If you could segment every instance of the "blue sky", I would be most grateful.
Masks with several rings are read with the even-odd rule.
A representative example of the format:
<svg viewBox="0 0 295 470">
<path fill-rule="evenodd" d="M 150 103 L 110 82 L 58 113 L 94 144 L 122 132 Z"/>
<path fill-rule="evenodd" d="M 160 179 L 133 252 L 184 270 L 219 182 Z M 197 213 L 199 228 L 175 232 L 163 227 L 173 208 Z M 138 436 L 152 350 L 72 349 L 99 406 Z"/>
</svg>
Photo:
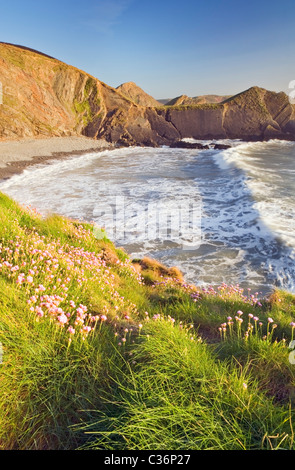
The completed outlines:
<svg viewBox="0 0 295 470">
<path fill-rule="evenodd" d="M 10 0 L 0 4 L 0 41 L 23 45 L 37 49 L 88 72 L 114 88 L 127 81 L 132 81 L 156 98 L 171 98 L 184 94 L 191 96 L 206 94 L 234 94 L 255 85 L 275 91 L 288 91 L 289 82 L 295 79 L 295 0 L 268 1 L 263 0 L 89 0 L 85 3 L 80 0 L 52 0 L 46 3 L 35 0 Z"/>
</svg>

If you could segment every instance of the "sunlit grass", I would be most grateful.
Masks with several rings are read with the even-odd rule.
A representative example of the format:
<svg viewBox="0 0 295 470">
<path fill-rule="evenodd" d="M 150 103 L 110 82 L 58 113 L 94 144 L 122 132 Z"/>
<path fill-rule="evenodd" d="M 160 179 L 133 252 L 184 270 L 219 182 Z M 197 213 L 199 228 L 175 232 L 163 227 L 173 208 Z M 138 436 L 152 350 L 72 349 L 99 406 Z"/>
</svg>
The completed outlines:
<svg viewBox="0 0 295 470">
<path fill-rule="evenodd" d="M 295 448 L 293 437 L 295 366 L 290 359 L 289 342 L 294 339 L 295 297 L 277 289 L 269 299 L 260 299 L 256 292 L 244 292 L 238 285 L 201 288 L 186 284 L 177 268 L 168 268 L 151 259 L 132 261 L 124 251 L 118 249 L 105 237 L 95 238 L 94 225 L 66 219 L 57 215 L 43 218 L 33 210 L 24 208 L 0 193 L 0 339 L 3 355 L 0 371 L 0 449 L 73 449 L 84 448 L 107 449 L 211 449 L 222 450 Z"/>
</svg>

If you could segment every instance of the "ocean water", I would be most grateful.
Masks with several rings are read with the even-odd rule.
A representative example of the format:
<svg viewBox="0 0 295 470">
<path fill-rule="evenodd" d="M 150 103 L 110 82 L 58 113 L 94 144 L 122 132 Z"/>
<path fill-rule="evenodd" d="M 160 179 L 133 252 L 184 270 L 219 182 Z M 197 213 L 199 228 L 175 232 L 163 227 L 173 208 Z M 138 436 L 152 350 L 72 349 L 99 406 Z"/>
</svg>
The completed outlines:
<svg viewBox="0 0 295 470">
<path fill-rule="evenodd" d="M 1 183 L 0 190 L 24 205 L 30 205 L 44 215 L 54 212 L 73 218 L 96 222 L 97 227 L 95 233 L 98 238 L 102 235 L 98 227 L 104 227 L 110 238 L 134 257 L 151 256 L 170 266 L 178 266 L 182 271 L 186 280 L 201 286 L 231 284 L 266 295 L 276 286 L 295 293 L 295 142 L 274 141 L 249 143 L 237 141 L 225 141 L 233 147 L 225 150 L 196 150 L 161 148 L 127 148 L 88 154 L 26 169 L 23 173 Z"/>
</svg>

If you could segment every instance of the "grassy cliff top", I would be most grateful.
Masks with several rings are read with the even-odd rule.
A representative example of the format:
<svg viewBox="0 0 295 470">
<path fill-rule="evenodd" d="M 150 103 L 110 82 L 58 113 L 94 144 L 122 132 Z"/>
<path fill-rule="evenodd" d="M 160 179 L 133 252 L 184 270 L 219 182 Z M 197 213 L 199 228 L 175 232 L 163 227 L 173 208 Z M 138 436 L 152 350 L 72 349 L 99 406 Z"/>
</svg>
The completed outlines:
<svg viewBox="0 0 295 470">
<path fill-rule="evenodd" d="M 222 285 L 217 288 L 202 289 L 186 284 L 177 268 L 168 268 L 151 259 L 133 260 L 123 251 L 116 248 L 99 227 L 53 215 L 45 219 L 31 208 L 23 208 L 5 195 L 0 194 L 0 361 L 0 449 L 45 449 L 178 450 L 295 449 L 293 435 L 295 367 L 289 344 L 293 337 L 295 310 L 295 296 L 277 290 L 267 299 L 258 299 L 256 293 L 246 294 L 237 286 Z"/>
</svg>

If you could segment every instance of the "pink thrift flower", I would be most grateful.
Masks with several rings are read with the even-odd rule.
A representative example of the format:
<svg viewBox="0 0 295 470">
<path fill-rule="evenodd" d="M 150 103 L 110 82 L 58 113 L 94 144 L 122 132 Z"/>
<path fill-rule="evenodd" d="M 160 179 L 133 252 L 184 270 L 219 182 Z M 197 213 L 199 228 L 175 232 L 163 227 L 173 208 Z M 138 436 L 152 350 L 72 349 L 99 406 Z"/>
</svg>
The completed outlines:
<svg viewBox="0 0 295 470">
<path fill-rule="evenodd" d="M 39 317 L 43 317 L 44 315 L 44 313 L 42 309 L 40 308 L 42 307 L 36 307 L 35 312 L 36 310 L 36 312 Z"/>
<path fill-rule="evenodd" d="M 68 320 L 67 316 L 63 313 L 62 314 L 57 317 L 57 318 L 61 325 L 63 325 L 68 322 Z"/>
<path fill-rule="evenodd" d="M 83 332 L 84 330 L 87 334 L 88 333 L 91 331 L 91 327 L 89 326 L 84 326 L 83 328 Z"/>
</svg>

